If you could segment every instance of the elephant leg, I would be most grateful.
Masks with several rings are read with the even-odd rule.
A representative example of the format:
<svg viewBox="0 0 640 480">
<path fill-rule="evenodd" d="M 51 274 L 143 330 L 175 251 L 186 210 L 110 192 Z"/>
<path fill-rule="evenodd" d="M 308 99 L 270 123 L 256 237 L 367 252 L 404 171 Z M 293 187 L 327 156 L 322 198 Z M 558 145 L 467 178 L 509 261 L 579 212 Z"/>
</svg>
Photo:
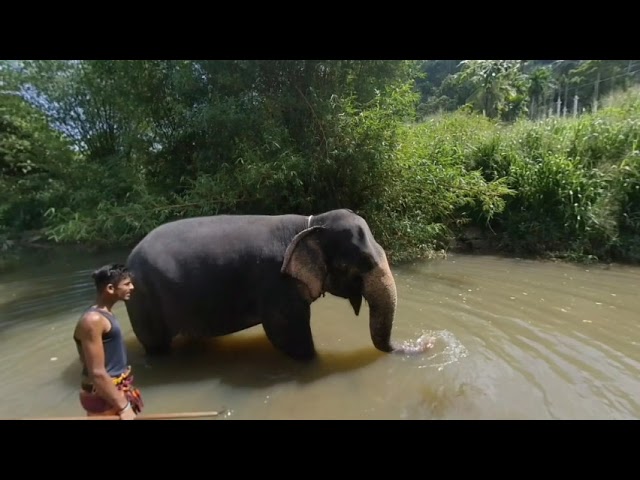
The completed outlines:
<svg viewBox="0 0 640 480">
<path fill-rule="evenodd" d="M 168 354 L 171 350 L 172 335 L 167 328 L 162 315 L 158 308 L 153 308 L 153 302 L 148 301 L 141 292 L 135 292 L 135 297 L 133 295 L 126 305 L 130 320 L 131 325 L 134 333 L 144 348 L 147 355 L 151 356 Z"/>
<path fill-rule="evenodd" d="M 268 338 L 273 345 L 279 350 L 295 360 L 302 361 L 309 361 L 313 359 L 316 354 L 310 326 L 310 307 L 308 303 L 300 298 L 292 301 L 285 306 L 269 311 L 263 319 L 263 327 Z"/>
<path fill-rule="evenodd" d="M 168 355 L 171 351 L 171 341 L 169 337 L 164 337 L 160 340 L 157 339 L 145 341 L 140 340 L 148 356 L 163 356 Z"/>
</svg>

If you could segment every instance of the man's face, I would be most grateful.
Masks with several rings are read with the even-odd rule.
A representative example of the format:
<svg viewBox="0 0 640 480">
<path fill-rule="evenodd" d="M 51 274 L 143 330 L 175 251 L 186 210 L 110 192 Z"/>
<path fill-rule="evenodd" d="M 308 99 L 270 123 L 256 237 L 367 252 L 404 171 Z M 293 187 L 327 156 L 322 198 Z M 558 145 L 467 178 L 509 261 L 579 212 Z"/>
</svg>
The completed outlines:
<svg viewBox="0 0 640 480">
<path fill-rule="evenodd" d="M 114 287 L 112 284 L 109 284 L 108 289 L 111 294 L 115 296 L 120 300 L 129 300 L 132 292 L 134 288 L 131 278 L 127 277 L 119 282 L 117 286 Z"/>
</svg>

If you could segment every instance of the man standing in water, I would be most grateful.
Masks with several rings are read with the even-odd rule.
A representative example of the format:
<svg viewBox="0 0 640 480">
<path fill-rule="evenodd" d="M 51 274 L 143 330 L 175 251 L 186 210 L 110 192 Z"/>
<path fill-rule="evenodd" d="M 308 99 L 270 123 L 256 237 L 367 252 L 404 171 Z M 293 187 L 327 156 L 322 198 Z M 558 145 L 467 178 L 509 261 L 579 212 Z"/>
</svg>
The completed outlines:
<svg viewBox="0 0 640 480">
<path fill-rule="evenodd" d="M 125 301 L 129 299 L 134 288 L 131 275 L 125 266 L 120 264 L 110 264 L 97 269 L 92 275 L 97 291 L 96 303 L 85 311 L 76 325 L 73 337 L 83 366 L 80 396 L 80 402 L 88 416 L 105 415 L 117 415 L 123 420 L 133 420 L 142 411 L 143 405 L 141 393 L 133 384 L 133 377 L 128 361 L 126 347 L 119 322 L 112 311 L 112 306 L 120 300 Z"/>
</svg>

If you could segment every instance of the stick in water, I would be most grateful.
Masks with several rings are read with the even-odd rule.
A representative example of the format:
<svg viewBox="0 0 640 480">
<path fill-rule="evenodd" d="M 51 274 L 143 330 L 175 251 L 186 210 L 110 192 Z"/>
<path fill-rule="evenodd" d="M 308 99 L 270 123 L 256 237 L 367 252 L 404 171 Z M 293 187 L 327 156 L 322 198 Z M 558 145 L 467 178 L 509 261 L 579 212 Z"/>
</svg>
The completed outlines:
<svg viewBox="0 0 640 480">
<path fill-rule="evenodd" d="M 219 411 L 187 412 L 156 414 L 150 414 L 137 416 L 134 420 L 161 420 L 187 418 L 194 418 L 213 417 L 218 416 L 225 412 L 224 408 L 223 410 Z M 21 418 L 15 420 L 120 420 L 120 417 L 116 415 L 110 415 L 106 416 L 85 416 L 63 417 L 43 417 Z"/>
</svg>

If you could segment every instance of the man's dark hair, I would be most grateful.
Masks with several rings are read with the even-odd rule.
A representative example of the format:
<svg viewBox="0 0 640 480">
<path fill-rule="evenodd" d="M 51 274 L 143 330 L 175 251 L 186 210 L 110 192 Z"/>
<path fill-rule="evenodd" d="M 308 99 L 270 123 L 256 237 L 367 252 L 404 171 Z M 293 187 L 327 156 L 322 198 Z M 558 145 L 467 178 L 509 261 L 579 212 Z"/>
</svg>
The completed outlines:
<svg viewBox="0 0 640 480">
<path fill-rule="evenodd" d="M 95 283 L 96 289 L 100 292 L 110 283 L 116 286 L 124 279 L 128 277 L 131 278 L 132 276 L 127 267 L 122 264 L 113 263 L 105 265 L 96 270 L 92 273 L 92 277 Z"/>
</svg>

